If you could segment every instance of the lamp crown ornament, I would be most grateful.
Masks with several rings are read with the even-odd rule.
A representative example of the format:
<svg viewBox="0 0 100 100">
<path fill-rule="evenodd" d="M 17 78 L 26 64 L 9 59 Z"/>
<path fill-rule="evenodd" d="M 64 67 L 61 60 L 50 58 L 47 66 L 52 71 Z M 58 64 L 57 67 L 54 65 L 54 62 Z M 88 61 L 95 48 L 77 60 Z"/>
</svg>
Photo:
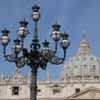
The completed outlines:
<svg viewBox="0 0 100 100">
<path fill-rule="evenodd" d="M 8 30 L 6 29 L 8 28 L 4 28 L 4 30 L 1 30 L 3 34 L 4 35 L 8 35 L 10 31 Z"/>
<path fill-rule="evenodd" d="M 51 26 L 53 27 L 54 31 L 59 31 L 59 30 L 61 26 L 61 24 L 60 26 L 56 20 L 56 23 Z"/>
<path fill-rule="evenodd" d="M 40 8 L 36 3 L 32 8 L 34 12 L 37 12 Z"/>
<path fill-rule="evenodd" d="M 24 20 L 23 20 L 19 22 L 22 27 L 27 27 L 28 23 L 24 17 Z"/>
</svg>

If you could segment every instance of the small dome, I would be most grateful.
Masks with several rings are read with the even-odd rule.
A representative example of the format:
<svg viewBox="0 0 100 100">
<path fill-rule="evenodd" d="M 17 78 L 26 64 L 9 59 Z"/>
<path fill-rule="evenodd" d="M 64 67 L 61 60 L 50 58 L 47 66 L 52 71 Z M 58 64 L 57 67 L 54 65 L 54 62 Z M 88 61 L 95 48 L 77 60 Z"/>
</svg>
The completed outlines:
<svg viewBox="0 0 100 100">
<path fill-rule="evenodd" d="M 19 70 L 17 69 L 19 68 L 16 68 L 13 74 L 9 77 L 10 79 L 10 81 L 19 81 L 19 82 L 24 80 L 24 76 L 22 76 Z"/>
<path fill-rule="evenodd" d="M 84 34 L 83 37 L 80 43 L 80 46 L 76 55 L 76 56 L 73 57 L 69 59 L 69 61 L 65 64 L 63 69 L 62 72 L 61 78 L 64 79 L 68 79 L 72 78 L 77 79 L 78 77 L 78 79 L 83 77 L 85 79 L 89 79 L 94 77 L 95 79 L 100 77 L 100 59 L 99 59 L 92 54 L 87 41 L 86 38 L 86 37 Z"/>
</svg>

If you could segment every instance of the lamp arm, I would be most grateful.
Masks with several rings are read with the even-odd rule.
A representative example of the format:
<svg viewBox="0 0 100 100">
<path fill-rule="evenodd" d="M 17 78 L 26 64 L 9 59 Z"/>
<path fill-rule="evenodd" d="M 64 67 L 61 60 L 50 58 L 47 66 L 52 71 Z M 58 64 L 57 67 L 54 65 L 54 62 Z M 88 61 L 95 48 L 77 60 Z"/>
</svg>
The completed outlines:
<svg viewBox="0 0 100 100">
<path fill-rule="evenodd" d="M 38 42 L 38 23 L 36 21 L 34 25 L 34 29 L 33 40 L 34 42 Z"/>
<path fill-rule="evenodd" d="M 63 63 L 64 60 L 65 59 L 57 56 L 54 56 L 50 61 L 51 65 L 52 64 L 58 65 Z"/>
<path fill-rule="evenodd" d="M 6 61 L 11 62 L 16 62 L 16 55 L 15 54 L 11 54 L 9 55 L 5 55 L 4 57 Z"/>
<path fill-rule="evenodd" d="M 3 46 L 3 55 L 5 58 L 6 54 L 6 46 Z"/>
<path fill-rule="evenodd" d="M 18 57 L 15 63 L 17 68 L 21 68 L 25 66 L 24 65 L 28 63 L 28 58 L 24 56 L 20 56 L 22 57 Z"/>
<path fill-rule="evenodd" d="M 63 58 L 63 62 L 65 60 L 66 56 L 66 49 L 63 48 L 63 53 L 64 51 Z"/>
<path fill-rule="evenodd" d="M 57 65 L 62 64 L 64 62 L 66 55 L 66 49 L 63 49 L 63 54 L 64 52 L 63 57 L 60 57 L 55 55 L 51 58 L 53 59 L 50 59 L 50 63 Z"/>
<path fill-rule="evenodd" d="M 24 38 L 22 38 L 21 41 L 21 47 L 24 48 Z"/>
<path fill-rule="evenodd" d="M 58 65 L 64 62 L 64 61 L 66 57 L 66 52 L 67 48 L 62 48 L 63 50 L 63 57 L 61 57 L 57 56 L 57 48 L 58 44 L 59 43 L 55 42 L 55 49 L 54 54 L 53 54 L 51 59 L 49 59 L 50 63 Z"/>
<path fill-rule="evenodd" d="M 55 51 L 54 51 L 56 55 L 58 48 L 58 41 L 55 41 Z"/>
</svg>

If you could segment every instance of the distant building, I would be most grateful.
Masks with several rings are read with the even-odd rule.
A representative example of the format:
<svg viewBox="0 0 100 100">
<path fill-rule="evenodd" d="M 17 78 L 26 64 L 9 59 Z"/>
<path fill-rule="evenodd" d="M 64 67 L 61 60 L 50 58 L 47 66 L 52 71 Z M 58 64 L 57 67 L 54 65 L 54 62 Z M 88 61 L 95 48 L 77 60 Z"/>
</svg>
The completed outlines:
<svg viewBox="0 0 100 100">
<path fill-rule="evenodd" d="M 100 59 L 96 57 L 92 54 L 88 43 L 84 34 L 83 37 L 81 41 L 80 40 L 80 45 L 77 53 L 74 57 L 70 58 L 68 62 L 64 65 L 63 69 L 61 72 L 61 76 L 60 80 L 53 80 L 50 78 L 50 74 L 48 73 L 45 80 L 39 81 L 38 82 L 38 100 L 88 100 L 86 99 L 93 100 L 100 100 Z M 27 75 L 27 77 L 21 75 L 17 68 L 14 73 L 9 77 L 6 77 L 2 74 L 0 74 L 0 100 L 29 100 L 29 96 L 30 92 L 29 87 L 30 89 L 30 75 Z"/>
</svg>

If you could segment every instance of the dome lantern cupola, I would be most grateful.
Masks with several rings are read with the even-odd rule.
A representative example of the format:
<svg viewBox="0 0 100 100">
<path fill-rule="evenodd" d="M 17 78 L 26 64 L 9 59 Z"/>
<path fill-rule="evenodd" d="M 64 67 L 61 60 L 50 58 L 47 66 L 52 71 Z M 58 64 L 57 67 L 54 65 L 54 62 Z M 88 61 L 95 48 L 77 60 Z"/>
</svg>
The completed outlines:
<svg viewBox="0 0 100 100">
<path fill-rule="evenodd" d="M 78 50 L 78 53 L 76 54 L 81 55 L 87 55 L 88 53 L 88 56 L 91 52 L 89 51 L 91 51 L 89 45 L 87 41 L 86 36 L 84 33 L 82 39 L 80 42 L 80 46 Z"/>
</svg>

